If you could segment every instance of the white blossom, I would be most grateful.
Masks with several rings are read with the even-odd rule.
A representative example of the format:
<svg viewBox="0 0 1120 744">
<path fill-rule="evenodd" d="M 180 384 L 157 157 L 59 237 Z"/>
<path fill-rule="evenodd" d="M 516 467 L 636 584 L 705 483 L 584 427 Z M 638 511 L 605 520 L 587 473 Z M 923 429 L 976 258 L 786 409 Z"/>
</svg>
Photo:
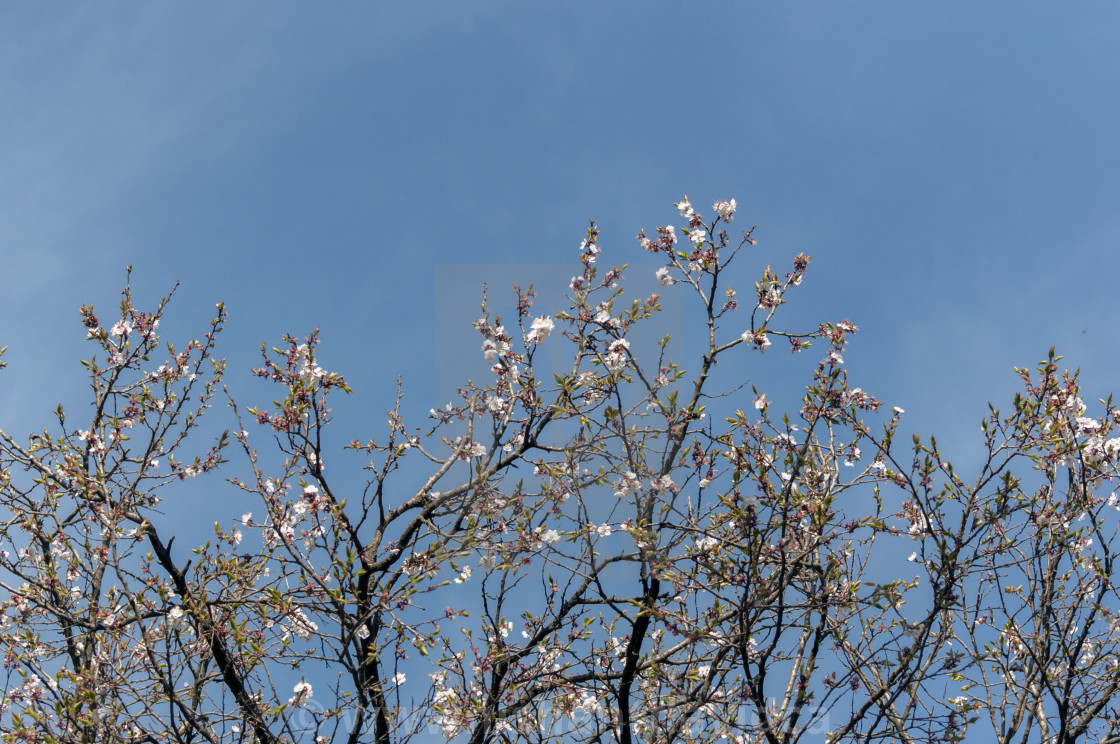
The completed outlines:
<svg viewBox="0 0 1120 744">
<path fill-rule="evenodd" d="M 703 537 L 695 540 L 695 546 L 698 552 L 706 552 L 719 546 L 719 541 L 716 537 L 709 536 Z"/>
<path fill-rule="evenodd" d="M 307 385 L 311 385 L 327 375 L 325 371 L 311 360 L 311 349 L 307 343 L 298 345 L 295 351 L 294 360 L 298 361 L 297 375 L 302 382 Z"/>
<path fill-rule="evenodd" d="M 616 490 L 614 495 L 619 498 L 623 498 L 630 494 L 637 493 L 641 487 L 641 481 L 635 473 L 631 472 L 627 472 L 622 480 L 616 484 Z"/>
<path fill-rule="evenodd" d="M 312 698 L 313 692 L 312 684 L 302 681 L 294 686 L 293 690 L 295 694 L 294 698 L 289 699 L 288 704 L 301 707 Z"/>
<path fill-rule="evenodd" d="M 719 218 L 726 222 L 730 223 L 733 219 L 737 207 L 737 203 L 735 199 L 723 201 L 718 201 L 713 205 L 713 209 L 717 212 Z"/>
<path fill-rule="evenodd" d="M 550 317 L 542 316 L 533 320 L 529 333 L 526 339 L 527 343 L 542 343 L 547 340 L 555 325 L 554 320 Z"/>
<path fill-rule="evenodd" d="M 174 606 L 169 611 L 167 617 L 167 623 L 170 628 L 175 629 L 179 629 L 183 627 L 187 624 L 187 617 L 182 608 L 178 606 Z"/>
<path fill-rule="evenodd" d="M 605 361 L 607 368 L 612 372 L 619 372 L 626 366 L 627 360 L 627 352 L 631 346 L 626 339 L 616 339 L 610 346 Z"/>
</svg>

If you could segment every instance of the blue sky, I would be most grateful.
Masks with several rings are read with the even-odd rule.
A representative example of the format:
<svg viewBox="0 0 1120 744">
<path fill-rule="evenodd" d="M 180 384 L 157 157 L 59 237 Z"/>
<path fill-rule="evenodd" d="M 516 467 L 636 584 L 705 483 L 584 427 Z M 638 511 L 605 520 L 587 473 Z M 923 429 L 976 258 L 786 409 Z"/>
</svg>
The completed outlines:
<svg viewBox="0 0 1120 744">
<path fill-rule="evenodd" d="M 200 333 L 215 301 L 226 301 L 232 317 L 221 351 L 231 359 L 230 388 L 248 403 L 271 397 L 245 373 L 261 343 L 323 327 L 322 364 L 346 374 L 357 393 L 339 409 L 340 441 L 378 436 L 398 373 L 406 378 L 407 411 L 417 415 L 442 402 L 447 371 L 483 369 L 472 321 L 483 277 L 497 297 L 517 275 L 563 290 L 589 217 L 600 221 L 606 262 L 645 262 L 632 236 L 677 219 L 672 204 L 688 193 L 700 207 L 733 196 L 740 205 L 736 224 L 758 224 L 757 269 L 809 252 L 814 264 L 787 317 L 805 323 L 848 318 L 862 327 L 847 358 L 854 383 L 907 410 L 907 426 L 938 435 L 949 451 L 968 459 L 989 399 L 1006 405 L 1017 386 L 1011 367 L 1036 363 L 1052 344 L 1083 372 L 1090 399 L 1115 388 L 1119 355 L 1113 296 L 1120 269 L 1120 57 L 1115 50 L 1120 8 L 1112 3 L 603 3 L 339 3 L 105 4 L 11 4 L 0 9 L 0 308 L 0 345 L 10 345 L 0 405 L 0 426 L 17 431 L 43 426 L 57 401 L 82 401 L 80 303 L 110 308 L 130 263 L 139 299 L 149 302 L 183 280 L 166 328 L 170 336 Z M 472 357 L 460 363 L 455 334 Z"/>
</svg>

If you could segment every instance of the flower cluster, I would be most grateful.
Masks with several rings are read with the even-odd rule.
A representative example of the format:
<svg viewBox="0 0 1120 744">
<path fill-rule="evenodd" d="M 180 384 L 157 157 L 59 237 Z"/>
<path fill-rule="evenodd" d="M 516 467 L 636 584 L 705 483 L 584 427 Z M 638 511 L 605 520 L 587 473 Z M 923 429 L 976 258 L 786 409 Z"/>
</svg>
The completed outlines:
<svg viewBox="0 0 1120 744">
<path fill-rule="evenodd" d="M 616 373 L 622 370 L 627 364 L 630 345 L 626 339 L 621 338 L 615 340 L 610 344 L 607 355 L 604 359 L 604 363 L 610 372 Z"/>
<path fill-rule="evenodd" d="M 619 498 L 624 498 L 629 495 L 641 491 L 641 481 L 637 474 L 631 472 L 627 472 L 621 481 L 616 484 L 615 496 Z"/>
<path fill-rule="evenodd" d="M 290 544 L 296 539 L 297 530 L 302 522 L 322 512 L 330 511 L 331 501 L 322 494 L 317 486 L 310 484 L 304 486 L 298 499 L 288 507 L 276 506 L 277 517 L 271 529 L 266 532 L 266 543 L 275 544 L 278 540 L 284 544 Z M 317 520 L 311 527 L 299 529 L 298 535 L 302 540 L 305 550 L 309 550 L 313 547 L 315 539 L 325 534 L 325 526 Z M 266 490 L 276 488 L 270 481 L 266 485 Z"/>
<path fill-rule="evenodd" d="M 302 608 L 296 607 L 291 609 L 287 619 L 288 621 L 284 627 L 282 633 L 282 638 L 286 641 L 293 635 L 304 641 L 310 640 L 317 634 L 319 627 L 316 623 L 309 619 Z"/>
<path fill-rule="evenodd" d="M 526 343 L 542 343 L 546 341 L 556 325 L 551 317 L 542 316 L 533 320 L 530 331 L 526 338 Z"/>
<path fill-rule="evenodd" d="M 725 222 L 730 223 L 733 219 L 737 207 L 737 203 L 735 199 L 716 201 L 713 207 L 719 218 Z"/>
<path fill-rule="evenodd" d="M 753 348 L 764 352 L 771 344 L 766 332 L 762 331 L 757 332 L 749 330 L 740 335 L 742 342 L 749 345 Z"/>
<path fill-rule="evenodd" d="M 485 318 L 477 320 L 475 326 L 484 336 L 482 347 L 483 355 L 487 363 L 494 364 L 498 362 L 499 358 L 506 359 L 511 355 L 511 346 L 504 326 L 499 325 L 495 326 L 490 325 Z"/>
<path fill-rule="evenodd" d="M 327 375 L 326 371 L 316 364 L 313 358 L 311 347 L 306 343 L 298 345 L 295 350 L 294 360 L 297 365 L 296 375 L 305 385 L 312 386 Z"/>
<path fill-rule="evenodd" d="M 1100 421 L 1091 417 L 1079 416 L 1074 421 L 1076 437 L 1085 443 L 1081 454 L 1087 462 L 1095 465 L 1114 458 L 1120 450 L 1120 437 L 1105 438 L 1105 431 Z"/>
<path fill-rule="evenodd" d="M 580 249 L 584 263 L 589 264 L 595 263 L 597 257 L 601 250 L 596 242 L 591 242 L 591 239 L 585 239 L 581 242 Z"/>
<path fill-rule="evenodd" d="M 313 689 L 311 684 L 305 681 L 302 681 L 294 686 L 293 690 L 295 694 L 288 702 L 288 705 L 300 707 L 304 706 L 313 697 Z"/>
</svg>

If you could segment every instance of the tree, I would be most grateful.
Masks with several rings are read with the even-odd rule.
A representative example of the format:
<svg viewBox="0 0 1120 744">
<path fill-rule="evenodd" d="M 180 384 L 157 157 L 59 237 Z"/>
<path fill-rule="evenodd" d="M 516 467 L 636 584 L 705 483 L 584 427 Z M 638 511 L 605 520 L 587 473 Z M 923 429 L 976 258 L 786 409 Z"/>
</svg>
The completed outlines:
<svg viewBox="0 0 1120 744">
<path fill-rule="evenodd" d="M 433 411 L 423 428 L 405 422 L 399 389 L 384 434 L 349 446 L 369 462 L 365 489 L 343 486 L 322 467 L 330 398 L 349 391 L 343 376 L 320 368 L 317 334 L 267 349 L 257 374 L 281 390 L 272 408 L 243 407 L 223 390 L 225 364 L 213 355 L 227 315 L 221 305 L 202 339 L 161 348 L 158 330 L 168 300 L 149 313 L 135 308 L 128 284 L 108 329 L 88 306 L 80 312 L 96 353 L 84 363 L 91 383 L 92 413 L 76 426 L 60 407 L 51 426 L 23 441 L 0 430 L 2 520 L 0 643 L 5 651 L 2 740 L 44 742 L 404 742 L 429 735 L 467 742 L 904 741 L 1120 741 L 1116 704 L 1120 602 L 1111 581 L 1118 546 L 1115 495 L 1118 413 L 1107 399 L 1100 418 L 1087 417 L 1075 375 L 1063 374 L 1053 353 L 1024 382 L 1007 415 L 993 408 L 984 423 L 986 459 L 969 481 L 943 460 L 935 440 L 896 443 L 901 414 L 849 383 L 842 358 L 856 325 L 843 320 L 808 329 L 782 328 L 779 309 L 800 284 L 810 257 L 797 255 L 788 274 L 765 268 L 741 305 L 736 272 L 754 244 L 753 229 L 731 238 L 735 200 L 718 202 L 708 223 L 687 199 L 677 205 L 684 225 L 637 236 L 641 247 L 665 261 L 657 282 L 695 302 L 706 343 L 686 368 L 667 336 L 655 350 L 630 347 L 634 328 L 657 323 L 658 294 L 625 303 L 622 266 L 600 271 L 599 232 L 590 224 L 564 313 L 534 316 L 532 288 L 517 291 L 516 317 L 504 321 L 483 307 L 477 328 L 493 378 L 461 387 L 458 403 Z M 251 510 L 189 550 L 160 506 L 167 493 L 200 483 L 220 467 Z M 767 397 L 716 367 L 726 357 L 761 365 L 774 341 L 813 359 L 799 408 L 779 417 Z M 232 407 L 231 430 L 206 447 L 197 443 L 202 417 L 221 394 Z M 556 374 L 536 357 L 549 342 L 571 350 L 566 369 Z M 247 426 L 272 432 L 268 451 L 252 447 Z"/>
</svg>

